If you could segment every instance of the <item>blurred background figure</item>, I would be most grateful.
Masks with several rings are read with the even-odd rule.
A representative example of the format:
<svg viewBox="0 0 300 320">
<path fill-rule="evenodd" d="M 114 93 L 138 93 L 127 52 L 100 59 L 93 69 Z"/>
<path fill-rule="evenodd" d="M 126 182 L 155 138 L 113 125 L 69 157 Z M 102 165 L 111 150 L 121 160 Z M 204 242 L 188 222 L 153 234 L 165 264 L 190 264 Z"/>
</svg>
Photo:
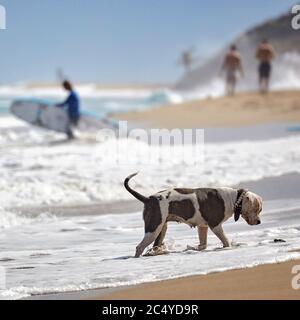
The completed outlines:
<svg viewBox="0 0 300 320">
<path fill-rule="evenodd" d="M 63 82 L 64 80 L 64 79 L 68 78 L 65 76 L 64 70 L 63 72 L 63 68 L 59 67 L 58 69 L 57 67 L 56 74 L 57 79 L 59 82 Z"/>
<path fill-rule="evenodd" d="M 57 106 L 66 108 L 69 118 L 69 128 L 67 133 L 68 137 L 70 140 L 75 138 L 73 133 L 72 128 L 77 126 L 80 118 L 80 100 L 78 94 L 74 91 L 72 83 L 70 81 L 64 80 L 66 81 L 63 81 L 62 85 L 65 90 L 69 92 L 69 95 L 67 99 L 62 103 L 57 105 Z"/>
<path fill-rule="evenodd" d="M 236 86 L 238 77 L 238 73 L 239 73 L 243 76 L 244 75 L 242 65 L 241 56 L 238 50 L 237 49 L 236 45 L 232 45 L 230 48 L 229 52 L 226 54 L 224 62 L 222 67 L 222 71 L 225 71 L 226 75 L 226 91 L 227 95 L 234 95 L 236 90 Z"/>
<path fill-rule="evenodd" d="M 187 73 L 191 72 L 194 64 L 196 60 L 195 55 L 195 50 L 193 47 L 182 52 L 179 62 L 180 65 L 184 67 L 185 72 Z"/>
<path fill-rule="evenodd" d="M 260 61 L 259 68 L 259 84 L 261 93 L 267 93 L 269 90 L 269 85 L 272 67 L 271 64 L 272 61 L 275 57 L 274 49 L 267 39 L 266 39 L 262 41 L 262 42 L 259 46 L 256 53 L 256 58 Z"/>
</svg>

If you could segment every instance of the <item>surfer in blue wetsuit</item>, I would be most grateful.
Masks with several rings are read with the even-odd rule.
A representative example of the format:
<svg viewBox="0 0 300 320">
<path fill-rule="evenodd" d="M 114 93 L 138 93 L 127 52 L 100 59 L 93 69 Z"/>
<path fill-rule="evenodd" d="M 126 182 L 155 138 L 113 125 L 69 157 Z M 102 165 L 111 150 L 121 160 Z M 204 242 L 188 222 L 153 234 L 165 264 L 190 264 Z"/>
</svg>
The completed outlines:
<svg viewBox="0 0 300 320">
<path fill-rule="evenodd" d="M 67 133 L 69 140 L 74 139 L 74 135 L 72 129 L 72 127 L 76 127 L 78 124 L 80 117 L 80 100 L 77 94 L 74 90 L 72 85 L 70 81 L 65 80 L 62 84 L 63 88 L 70 93 L 67 99 L 62 103 L 57 105 L 57 106 L 62 107 L 66 107 L 68 114 L 70 122 L 69 128 Z"/>
</svg>

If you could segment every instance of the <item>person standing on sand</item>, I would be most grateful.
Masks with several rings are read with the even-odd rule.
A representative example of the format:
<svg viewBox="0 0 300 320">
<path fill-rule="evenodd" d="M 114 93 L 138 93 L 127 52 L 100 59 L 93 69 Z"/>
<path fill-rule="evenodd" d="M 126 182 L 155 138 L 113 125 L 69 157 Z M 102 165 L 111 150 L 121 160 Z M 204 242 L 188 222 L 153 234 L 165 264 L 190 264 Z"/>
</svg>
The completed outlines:
<svg viewBox="0 0 300 320">
<path fill-rule="evenodd" d="M 68 137 L 69 140 L 74 139 L 74 135 L 72 129 L 73 125 L 75 128 L 78 124 L 80 117 L 80 100 L 76 92 L 74 91 L 72 83 L 69 81 L 65 80 L 62 84 L 63 88 L 70 93 L 67 99 L 62 103 L 57 105 L 59 107 L 66 107 L 67 109 L 68 114 L 69 118 L 69 128 L 67 133 Z"/>
<path fill-rule="evenodd" d="M 242 76 L 244 75 L 242 65 L 241 56 L 235 45 L 231 45 L 229 52 L 226 54 L 224 62 L 221 70 L 226 72 L 226 90 L 227 94 L 231 96 L 235 94 L 236 87 L 238 75 L 238 71 Z"/>
<path fill-rule="evenodd" d="M 269 42 L 268 40 L 263 40 L 261 44 L 259 46 L 256 53 L 256 58 L 260 61 L 259 68 L 259 85 L 261 93 L 267 93 L 269 90 L 269 84 L 272 66 L 271 65 L 272 60 L 276 57 L 275 56 L 274 50 L 272 46 Z"/>
</svg>

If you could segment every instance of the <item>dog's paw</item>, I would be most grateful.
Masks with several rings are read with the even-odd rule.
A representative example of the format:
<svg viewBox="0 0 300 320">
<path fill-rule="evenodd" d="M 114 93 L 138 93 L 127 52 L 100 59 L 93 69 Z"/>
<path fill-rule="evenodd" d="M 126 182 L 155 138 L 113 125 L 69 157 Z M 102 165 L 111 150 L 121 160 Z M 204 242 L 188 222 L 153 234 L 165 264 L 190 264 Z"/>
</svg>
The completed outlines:
<svg viewBox="0 0 300 320">
<path fill-rule="evenodd" d="M 169 252 L 166 247 L 165 245 L 161 245 L 163 246 L 155 247 L 154 247 L 148 250 L 143 256 L 154 256 L 159 255 L 168 254 Z"/>
<path fill-rule="evenodd" d="M 192 250 L 193 251 L 202 251 L 206 249 L 206 245 L 202 245 L 194 246 L 187 245 L 186 251 Z"/>
<path fill-rule="evenodd" d="M 213 250 L 214 251 L 220 251 L 226 250 L 230 250 L 234 249 L 230 246 L 225 246 L 227 247 L 218 247 Z"/>
</svg>

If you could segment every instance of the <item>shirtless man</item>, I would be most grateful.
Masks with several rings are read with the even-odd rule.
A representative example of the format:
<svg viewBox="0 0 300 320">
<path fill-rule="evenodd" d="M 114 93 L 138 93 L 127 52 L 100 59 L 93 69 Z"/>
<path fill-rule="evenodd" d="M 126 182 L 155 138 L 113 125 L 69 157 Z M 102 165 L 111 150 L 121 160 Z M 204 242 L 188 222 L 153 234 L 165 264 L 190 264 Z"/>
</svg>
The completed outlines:
<svg viewBox="0 0 300 320">
<path fill-rule="evenodd" d="M 226 72 L 226 91 L 228 95 L 234 95 L 236 87 L 237 81 L 238 71 L 243 77 L 243 70 L 241 60 L 241 56 L 237 49 L 235 45 L 231 45 L 229 52 L 226 54 L 224 62 L 221 70 Z"/>
<path fill-rule="evenodd" d="M 272 66 L 271 68 L 271 63 L 275 56 L 274 50 L 272 46 L 269 42 L 268 40 L 264 40 L 259 46 L 256 53 L 256 58 L 260 61 L 259 68 L 259 84 L 261 93 L 267 93 L 269 90 L 269 84 L 271 72 Z"/>
</svg>

